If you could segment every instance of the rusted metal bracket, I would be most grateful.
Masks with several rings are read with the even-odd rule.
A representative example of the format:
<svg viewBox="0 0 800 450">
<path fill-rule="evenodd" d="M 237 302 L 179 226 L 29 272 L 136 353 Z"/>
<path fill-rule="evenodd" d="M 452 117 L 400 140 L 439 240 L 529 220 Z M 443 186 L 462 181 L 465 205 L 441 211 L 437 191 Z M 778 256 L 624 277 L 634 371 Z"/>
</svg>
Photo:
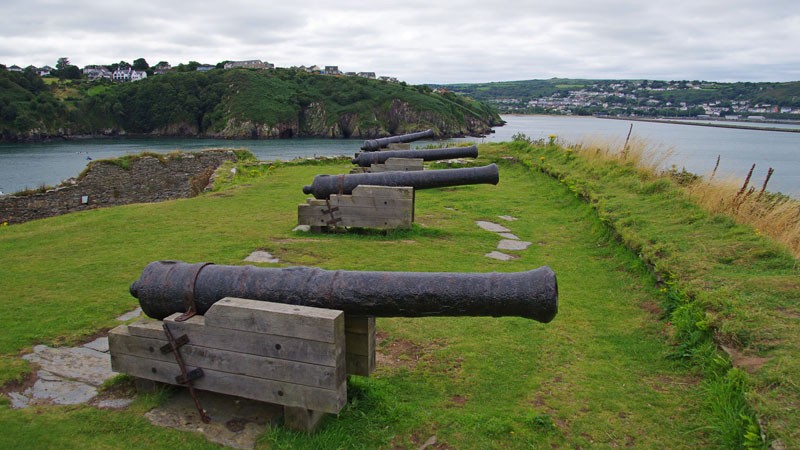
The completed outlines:
<svg viewBox="0 0 800 450">
<path fill-rule="evenodd" d="M 166 345 L 161 348 L 162 353 L 173 353 L 181 371 L 181 374 L 175 377 L 176 382 L 187 387 L 201 418 L 204 423 L 210 423 L 210 418 L 206 414 L 200 403 L 193 385 L 193 381 L 203 376 L 202 368 L 198 368 L 188 371 L 180 353 L 180 347 L 189 342 L 188 336 L 184 335 L 177 339 L 174 338 L 166 322 L 162 322 L 162 326 L 169 343 L 165 350 Z"/>
<path fill-rule="evenodd" d="M 328 209 L 321 212 L 324 214 L 330 214 L 331 219 L 325 222 L 329 226 L 336 227 L 338 222 L 342 221 L 340 218 L 336 218 L 333 213 L 339 211 L 339 207 L 331 207 L 330 199 L 326 199 L 326 204 Z"/>
<path fill-rule="evenodd" d="M 173 351 L 173 346 L 178 348 L 178 349 L 184 345 L 188 344 L 189 342 L 188 336 L 184 334 L 179 337 L 172 342 L 164 345 L 159 349 L 163 354 L 167 354 Z M 169 336 L 168 339 L 169 341 Z"/>
<path fill-rule="evenodd" d="M 184 299 L 184 304 L 186 308 L 186 311 L 175 319 L 176 322 L 182 322 L 187 320 L 197 314 L 197 310 L 195 302 L 195 285 L 198 277 L 203 268 L 214 263 L 201 263 L 203 264 L 198 264 L 190 285 L 186 292 Z"/>
</svg>

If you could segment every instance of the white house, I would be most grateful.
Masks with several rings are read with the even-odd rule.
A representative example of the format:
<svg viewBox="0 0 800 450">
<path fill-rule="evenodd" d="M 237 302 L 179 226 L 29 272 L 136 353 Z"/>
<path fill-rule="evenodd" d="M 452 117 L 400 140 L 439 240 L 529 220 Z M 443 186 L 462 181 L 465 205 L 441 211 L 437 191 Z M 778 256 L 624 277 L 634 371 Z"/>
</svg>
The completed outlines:
<svg viewBox="0 0 800 450">
<path fill-rule="evenodd" d="M 137 81 L 146 78 L 147 76 L 146 72 L 140 71 L 136 71 L 131 68 L 125 69 L 118 69 L 112 73 L 112 80 L 119 82 Z"/>
</svg>

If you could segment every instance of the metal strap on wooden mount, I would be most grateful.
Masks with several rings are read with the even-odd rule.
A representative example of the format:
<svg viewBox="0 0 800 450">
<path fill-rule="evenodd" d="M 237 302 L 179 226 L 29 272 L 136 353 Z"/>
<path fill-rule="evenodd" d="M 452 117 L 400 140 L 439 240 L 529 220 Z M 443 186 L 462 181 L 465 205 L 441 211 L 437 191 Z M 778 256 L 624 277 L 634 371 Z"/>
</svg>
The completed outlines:
<svg viewBox="0 0 800 450">
<path fill-rule="evenodd" d="M 337 181 L 338 193 L 339 196 L 343 195 L 344 190 L 344 186 L 345 174 L 340 174 L 342 175 L 338 175 Z"/>
<path fill-rule="evenodd" d="M 206 414 L 200 403 L 193 385 L 193 381 L 200 378 L 204 375 L 202 368 L 198 367 L 188 372 L 179 350 L 181 346 L 189 343 L 188 336 L 185 334 L 175 339 L 168 326 L 167 322 L 163 322 L 162 326 L 169 343 L 161 347 L 161 352 L 165 354 L 173 352 L 182 374 L 175 377 L 176 382 L 183 385 L 186 385 L 198 411 L 202 421 L 209 424 L 210 418 Z"/>
<path fill-rule="evenodd" d="M 214 263 L 203 263 L 198 266 L 192 279 L 190 287 L 186 291 L 184 299 L 184 304 L 186 311 L 175 319 L 176 322 L 182 322 L 187 320 L 197 314 L 197 310 L 195 302 L 195 286 L 200 273 L 202 269 Z"/>
<path fill-rule="evenodd" d="M 336 218 L 333 213 L 339 211 L 339 207 L 331 207 L 330 199 L 325 199 L 328 210 L 323 210 L 322 213 L 324 214 L 328 213 L 330 216 L 330 220 L 326 221 L 326 225 L 336 227 L 338 222 L 342 221 L 340 218 Z"/>
</svg>

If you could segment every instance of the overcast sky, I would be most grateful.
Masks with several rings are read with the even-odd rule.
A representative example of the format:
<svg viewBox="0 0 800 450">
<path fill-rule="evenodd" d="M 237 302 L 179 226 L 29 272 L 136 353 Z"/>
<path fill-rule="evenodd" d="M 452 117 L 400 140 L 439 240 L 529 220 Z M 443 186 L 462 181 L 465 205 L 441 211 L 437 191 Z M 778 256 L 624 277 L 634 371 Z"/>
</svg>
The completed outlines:
<svg viewBox="0 0 800 450">
<path fill-rule="evenodd" d="M 370 71 L 414 84 L 502 81 L 563 77 L 601 79 L 636 79 L 734 81 L 800 81 L 800 0 L 636 0 L 576 1 L 572 0 L 488 1 L 408 0 L 402 1 L 304 0 L 265 2 L 238 0 L 203 1 L 103 0 L 4 0 L 0 9 L 0 65 L 54 65 L 59 57 L 67 57 L 74 65 L 107 64 L 144 58 L 152 65 L 164 60 L 174 65 L 191 61 L 213 64 L 226 60 L 262 59 L 279 67 L 337 65 L 341 71 Z"/>
</svg>

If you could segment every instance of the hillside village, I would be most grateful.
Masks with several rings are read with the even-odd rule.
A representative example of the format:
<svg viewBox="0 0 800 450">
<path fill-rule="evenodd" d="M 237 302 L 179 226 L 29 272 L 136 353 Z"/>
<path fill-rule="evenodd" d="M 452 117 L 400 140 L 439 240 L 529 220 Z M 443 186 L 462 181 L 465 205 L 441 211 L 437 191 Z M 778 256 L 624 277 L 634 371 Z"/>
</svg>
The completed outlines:
<svg viewBox="0 0 800 450">
<path fill-rule="evenodd" d="M 104 79 L 116 82 L 132 82 L 141 80 L 154 75 L 161 75 L 176 70 L 167 62 L 160 62 L 151 68 L 144 63 L 137 66 L 146 66 L 145 70 L 137 70 L 132 66 L 126 63 L 107 65 L 87 65 L 79 72 L 91 81 Z M 227 61 L 216 65 L 193 63 L 186 65 L 187 70 L 206 71 L 219 68 L 226 69 L 244 68 L 259 70 L 265 70 L 276 69 L 274 64 L 259 60 L 245 60 L 243 61 Z M 387 76 L 376 76 L 375 72 L 344 72 L 339 70 L 338 66 L 325 66 L 324 69 L 316 65 L 308 66 L 293 67 L 291 68 L 314 74 L 338 76 L 350 76 L 374 79 L 391 82 L 398 82 L 398 78 Z M 47 65 L 42 67 L 29 66 L 24 69 L 16 64 L 8 67 L 8 71 L 19 72 L 30 70 L 43 77 L 52 75 L 57 70 Z"/>
<path fill-rule="evenodd" d="M 697 81 L 653 81 L 631 80 L 629 81 L 597 82 L 588 86 L 564 87 L 551 94 L 534 97 L 520 96 L 484 99 L 495 106 L 500 113 L 598 114 L 657 116 L 691 116 L 701 118 L 722 118 L 730 120 L 764 120 L 766 114 L 800 115 L 800 106 L 783 106 L 761 102 L 754 102 L 749 99 L 731 99 L 707 101 L 681 101 L 674 98 L 692 97 L 691 91 L 701 91 L 709 88 L 709 83 Z"/>
</svg>

